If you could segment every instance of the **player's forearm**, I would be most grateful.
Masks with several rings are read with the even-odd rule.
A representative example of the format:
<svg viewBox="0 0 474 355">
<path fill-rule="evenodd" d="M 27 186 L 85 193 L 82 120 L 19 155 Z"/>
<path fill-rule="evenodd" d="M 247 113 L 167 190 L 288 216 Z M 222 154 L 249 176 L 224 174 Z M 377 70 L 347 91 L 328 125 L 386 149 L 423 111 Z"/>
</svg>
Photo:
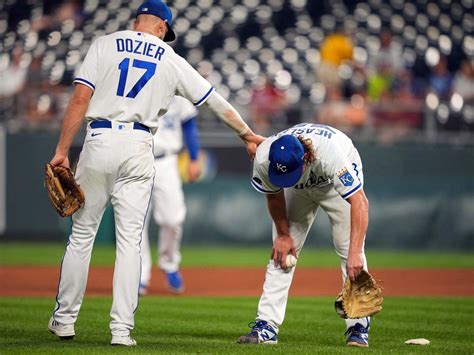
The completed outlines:
<svg viewBox="0 0 474 355">
<path fill-rule="evenodd" d="M 228 102 L 220 95 L 215 91 L 209 98 L 206 102 L 211 111 L 212 111 L 227 125 L 235 132 L 241 137 L 248 135 L 251 130 L 234 107 Z"/>
<path fill-rule="evenodd" d="M 279 236 L 290 236 L 289 225 L 287 216 L 285 196 L 283 190 L 275 194 L 267 194 L 267 206 L 272 219 L 276 227 L 278 237 Z"/>
<path fill-rule="evenodd" d="M 89 104 L 91 93 L 90 89 L 78 88 L 78 86 L 84 87 L 84 85 L 77 85 L 73 95 L 68 105 L 65 116 L 58 144 L 55 152 L 67 155 L 74 139 L 81 126 L 83 120 Z"/>
<path fill-rule="evenodd" d="M 362 190 L 348 200 L 351 205 L 351 228 L 350 241 L 349 254 L 356 255 L 362 253 L 363 245 L 368 226 L 368 213 L 369 203 Z"/>
</svg>

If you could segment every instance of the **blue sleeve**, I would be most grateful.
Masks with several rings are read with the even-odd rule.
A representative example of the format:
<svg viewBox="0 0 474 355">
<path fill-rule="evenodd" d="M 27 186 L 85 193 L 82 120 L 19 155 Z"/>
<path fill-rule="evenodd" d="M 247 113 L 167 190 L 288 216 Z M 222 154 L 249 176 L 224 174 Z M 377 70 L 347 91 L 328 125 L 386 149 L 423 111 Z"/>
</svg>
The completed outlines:
<svg viewBox="0 0 474 355">
<path fill-rule="evenodd" d="M 198 159 L 198 156 L 200 147 L 199 145 L 198 130 L 195 117 L 182 122 L 182 129 L 185 143 L 189 153 L 191 161 L 194 161 Z"/>
</svg>

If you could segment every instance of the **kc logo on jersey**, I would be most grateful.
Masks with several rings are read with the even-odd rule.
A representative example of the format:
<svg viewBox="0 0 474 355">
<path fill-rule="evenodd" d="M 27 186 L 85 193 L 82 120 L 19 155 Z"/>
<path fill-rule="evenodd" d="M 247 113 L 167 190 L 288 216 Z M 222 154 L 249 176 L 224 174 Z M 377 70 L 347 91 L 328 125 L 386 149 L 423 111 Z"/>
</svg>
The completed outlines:
<svg viewBox="0 0 474 355">
<path fill-rule="evenodd" d="M 344 186 L 352 186 L 354 179 L 350 173 L 347 169 L 348 168 L 344 168 L 339 171 L 338 171 L 336 175 L 337 175 Z"/>
<path fill-rule="evenodd" d="M 285 165 L 278 163 L 276 163 L 277 170 L 279 170 L 284 173 L 288 172 L 287 171 L 287 167 Z"/>
</svg>

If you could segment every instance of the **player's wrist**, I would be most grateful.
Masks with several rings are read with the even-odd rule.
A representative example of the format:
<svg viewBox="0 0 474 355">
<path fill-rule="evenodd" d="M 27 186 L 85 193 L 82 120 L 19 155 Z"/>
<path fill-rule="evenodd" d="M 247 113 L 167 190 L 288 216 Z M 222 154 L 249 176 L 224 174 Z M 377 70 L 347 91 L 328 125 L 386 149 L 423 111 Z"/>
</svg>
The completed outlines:
<svg viewBox="0 0 474 355">
<path fill-rule="evenodd" d="M 354 248 L 349 248 L 349 250 L 348 255 L 351 256 L 358 256 L 362 254 L 362 250 L 360 249 L 361 250 Z"/>
<path fill-rule="evenodd" d="M 58 146 L 55 151 L 55 155 L 60 156 L 62 156 L 67 157 L 68 155 L 68 149 L 66 149 L 62 147 Z"/>
<path fill-rule="evenodd" d="M 245 140 L 248 141 L 248 139 L 253 133 L 250 128 L 246 125 L 238 132 L 239 137 L 240 137 Z"/>
</svg>

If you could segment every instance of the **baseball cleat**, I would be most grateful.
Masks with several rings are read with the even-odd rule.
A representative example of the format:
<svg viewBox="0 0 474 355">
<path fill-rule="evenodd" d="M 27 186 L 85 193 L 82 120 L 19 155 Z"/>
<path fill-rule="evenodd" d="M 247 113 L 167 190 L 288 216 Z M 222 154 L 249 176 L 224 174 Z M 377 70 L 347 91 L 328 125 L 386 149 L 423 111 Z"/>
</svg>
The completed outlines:
<svg viewBox="0 0 474 355">
<path fill-rule="evenodd" d="M 242 344 L 277 344 L 278 342 L 277 332 L 268 322 L 261 320 L 257 320 L 254 322 L 250 322 L 249 326 L 252 330 L 251 332 L 245 335 L 238 338 L 237 343 Z"/>
<path fill-rule="evenodd" d="M 353 326 L 349 327 L 349 328 L 345 333 L 345 335 L 347 335 L 346 345 L 349 346 L 367 347 L 369 346 L 368 339 L 368 328 L 365 328 L 362 324 L 358 323 L 357 323 Z"/>
<path fill-rule="evenodd" d="M 62 325 L 56 321 L 53 317 L 51 317 L 48 324 L 48 330 L 52 333 L 59 337 L 62 340 L 70 340 L 74 338 L 75 334 L 74 326 L 73 324 L 67 325 Z"/>
<path fill-rule="evenodd" d="M 166 274 L 166 278 L 167 284 L 169 291 L 170 291 L 175 294 L 179 294 L 183 292 L 184 290 L 184 285 L 183 281 L 182 276 L 179 271 L 175 271 L 177 272 L 167 272 Z"/>
<path fill-rule="evenodd" d="M 148 294 L 148 288 L 146 284 L 142 283 L 139 284 L 139 288 L 138 292 L 139 296 L 144 296 Z"/>
<path fill-rule="evenodd" d="M 138 345 L 137 344 L 137 342 L 132 338 L 128 335 L 129 336 L 112 336 L 111 345 L 134 346 Z"/>
</svg>

